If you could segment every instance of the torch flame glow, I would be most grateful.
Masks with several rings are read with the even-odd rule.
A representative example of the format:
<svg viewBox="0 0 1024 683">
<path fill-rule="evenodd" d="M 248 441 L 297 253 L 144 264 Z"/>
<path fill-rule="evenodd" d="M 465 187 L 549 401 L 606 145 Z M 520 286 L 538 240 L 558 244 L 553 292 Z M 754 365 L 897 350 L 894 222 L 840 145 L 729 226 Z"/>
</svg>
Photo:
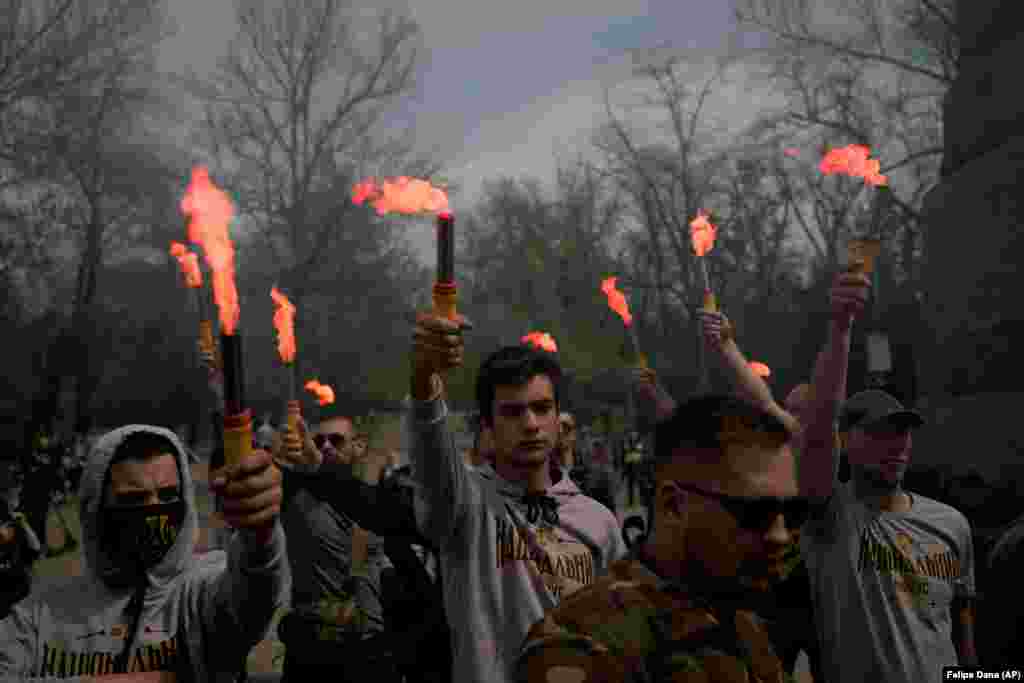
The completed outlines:
<svg viewBox="0 0 1024 683">
<path fill-rule="evenodd" d="M 203 166 L 198 166 L 193 169 L 190 183 L 180 204 L 181 211 L 189 218 L 188 233 L 190 241 L 200 245 L 211 269 L 214 299 L 218 307 L 222 333 L 229 336 L 233 335 L 238 324 L 240 313 L 237 289 L 235 283 L 235 247 L 230 237 L 229 226 L 234 214 L 234 206 L 228 195 L 211 181 L 208 170 Z"/>
<path fill-rule="evenodd" d="M 717 234 L 717 227 L 709 221 L 710 215 L 703 210 L 700 210 L 697 217 L 690 222 L 691 239 L 693 248 L 696 255 L 703 257 L 713 248 Z"/>
<path fill-rule="evenodd" d="M 315 395 L 320 406 L 325 406 L 334 403 L 335 399 L 335 395 L 333 390 L 330 386 L 321 384 L 316 379 L 308 381 L 303 387 Z"/>
<path fill-rule="evenodd" d="M 402 176 L 395 178 L 385 178 L 381 184 L 372 178 L 359 182 L 353 187 L 352 200 L 358 206 L 369 200 L 379 215 L 394 213 L 413 215 L 425 213 L 447 213 L 450 209 L 447 195 L 445 191 L 432 185 L 425 180 Z"/>
<path fill-rule="evenodd" d="M 289 364 L 294 361 L 296 353 L 296 342 L 294 334 L 294 320 L 296 309 L 286 296 L 282 293 L 274 286 L 270 292 L 275 305 L 275 312 L 273 318 L 273 324 L 278 334 L 278 350 L 280 358 L 284 363 Z"/>
<path fill-rule="evenodd" d="M 869 159 L 870 150 L 867 146 L 850 144 L 842 148 L 834 148 L 827 153 L 819 164 L 820 171 L 827 176 L 836 173 L 862 178 L 869 184 L 876 186 L 887 186 L 887 177 L 880 174 L 880 162 L 875 159 Z"/>
<path fill-rule="evenodd" d="M 176 258 L 179 264 L 181 271 L 184 276 L 187 287 L 192 288 L 199 288 L 202 284 L 202 274 L 198 260 L 198 255 L 191 251 L 184 245 L 178 242 L 171 242 L 170 254 Z"/>
<path fill-rule="evenodd" d="M 632 323 L 632 316 L 629 309 L 628 304 L 623 293 L 616 288 L 617 277 L 608 277 L 602 283 L 601 288 L 607 297 L 609 307 L 621 317 L 625 325 L 629 327 Z"/>
<path fill-rule="evenodd" d="M 533 345 L 538 348 L 553 353 L 558 351 L 557 346 L 555 341 L 549 333 L 544 333 L 535 331 L 529 333 L 521 338 L 521 342 Z"/>
<path fill-rule="evenodd" d="M 765 364 L 757 361 L 750 361 L 749 365 L 752 371 L 758 376 L 763 378 L 770 376 L 771 372 L 769 367 Z"/>
</svg>

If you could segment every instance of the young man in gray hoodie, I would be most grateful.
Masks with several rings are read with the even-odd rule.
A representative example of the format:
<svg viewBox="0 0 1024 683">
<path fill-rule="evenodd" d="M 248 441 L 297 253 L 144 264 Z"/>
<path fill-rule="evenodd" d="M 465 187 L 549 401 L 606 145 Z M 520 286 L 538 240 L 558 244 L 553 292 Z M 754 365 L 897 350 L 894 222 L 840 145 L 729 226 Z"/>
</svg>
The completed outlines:
<svg viewBox="0 0 1024 683">
<path fill-rule="evenodd" d="M 31 596 L 13 608 L 10 617 L 0 622 L 0 683 L 49 680 L 169 683 L 236 680 L 249 650 L 264 637 L 276 609 L 285 604 L 288 567 L 283 532 L 278 521 L 281 477 L 268 452 L 258 451 L 216 473 L 211 486 L 223 497 L 226 522 L 238 530 L 227 552 L 216 551 L 197 557 L 193 551 L 199 527 L 192 478 L 182 444 L 171 430 L 143 425 L 129 425 L 110 432 L 96 443 L 82 476 L 80 501 L 86 564 L 81 574 L 64 584 Z"/>
<path fill-rule="evenodd" d="M 525 346 L 501 348 L 484 362 L 476 380 L 476 397 L 482 421 L 492 433 L 495 457 L 494 467 L 468 468 L 457 450 L 447 425 L 441 373 L 462 365 L 462 332 L 465 323 L 420 313 L 414 334 L 412 385 L 412 468 L 420 490 L 415 501 L 416 522 L 425 536 L 440 548 L 445 608 L 452 628 L 455 683 L 504 683 L 512 680 L 511 669 L 530 626 L 569 594 L 591 583 L 627 552 L 617 521 L 611 511 L 587 496 L 567 477 L 552 487 L 548 462 L 558 445 L 561 368 L 552 354 Z"/>
</svg>

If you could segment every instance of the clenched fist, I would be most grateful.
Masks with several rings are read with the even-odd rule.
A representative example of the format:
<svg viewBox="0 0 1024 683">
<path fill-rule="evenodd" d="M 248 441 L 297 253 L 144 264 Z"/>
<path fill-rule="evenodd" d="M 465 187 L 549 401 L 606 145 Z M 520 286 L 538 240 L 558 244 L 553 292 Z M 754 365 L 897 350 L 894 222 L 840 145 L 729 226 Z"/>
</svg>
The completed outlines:
<svg viewBox="0 0 1024 683">
<path fill-rule="evenodd" d="M 734 337 L 734 329 L 732 324 L 724 313 L 702 309 L 698 312 L 703 337 L 706 344 L 712 347 L 719 347 Z"/>
<path fill-rule="evenodd" d="M 303 418 L 299 415 L 297 425 L 297 435 L 302 447 L 300 453 L 292 452 L 287 446 L 287 436 L 289 429 L 287 421 L 282 424 L 275 436 L 272 451 L 274 463 L 280 467 L 287 469 L 314 470 L 318 469 L 324 460 L 324 454 L 316 445 Z"/>
<path fill-rule="evenodd" d="M 852 325 L 853 319 L 863 313 L 868 303 L 871 285 L 870 281 L 865 275 L 854 272 L 848 272 L 838 275 L 830 291 L 830 304 L 833 320 L 843 329 L 847 329 Z"/>
<path fill-rule="evenodd" d="M 430 388 L 430 378 L 461 366 L 464 359 L 463 330 L 473 329 L 470 321 L 460 314 L 453 320 L 431 313 L 422 312 L 417 314 L 413 335 L 412 355 L 413 395 L 420 399 L 425 399 L 423 388 Z"/>
</svg>

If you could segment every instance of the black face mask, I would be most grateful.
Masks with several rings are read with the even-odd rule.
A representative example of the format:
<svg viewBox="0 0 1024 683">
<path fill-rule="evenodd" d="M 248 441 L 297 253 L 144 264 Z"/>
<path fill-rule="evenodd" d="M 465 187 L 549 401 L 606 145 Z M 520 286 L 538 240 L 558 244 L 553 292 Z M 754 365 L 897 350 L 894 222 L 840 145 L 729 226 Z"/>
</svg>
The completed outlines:
<svg viewBox="0 0 1024 683">
<path fill-rule="evenodd" d="M 121 577 L 127 579 L 141 578 L 144 573 L 157 565 L 166 555 L 175 542 L 182 528 L 185 514 L 185 504 L 183 499 L 175 502 L 138 506 L 107 506 L 103 512 L 103 547 L 108 557 L 114 562 Z"/>
</svg>

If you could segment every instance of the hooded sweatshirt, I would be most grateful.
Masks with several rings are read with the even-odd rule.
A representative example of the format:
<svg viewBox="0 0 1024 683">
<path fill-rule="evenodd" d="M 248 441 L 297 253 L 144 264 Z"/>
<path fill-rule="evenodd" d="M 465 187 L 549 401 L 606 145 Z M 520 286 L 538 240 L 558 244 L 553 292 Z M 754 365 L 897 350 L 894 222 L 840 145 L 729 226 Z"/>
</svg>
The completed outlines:
<svg viewBox="0 0 1024 683">
<path fill-rule="evenodd" d="M 248 652 L 267 632 L 275 609 L 285 604 L 288 567 L 283 532 L 277 522 L 270 542 L 264 546 L 248 540 L 249 534 L 236 533 L 227 551 L 214 551 L 201 556 L 193 555 L 198 523 L 193 483 L 183 447 L 174 432 L 157 427 L 130 425 L 110 432 L 96 443 L 83 473 L 80 489 L 80 514 L 86 562 L 78 575 L 65 584 L 31 596 L 13 608 L 10 618 L 0 622 L 0 682 L 58 680 L 82 683 L 93 676 L 113 673 L 113 661 L 128 647 L 128 672 L 162 670 L 176 672 L 178 682 L 233 681 L 244 664 Z M 111 558 L 101 550 L 101 515 L 107 471 L 114 451 L 127 435 L 143 431 L 166 437 L 174 444 L 185 514 L 181 530 L 164 558 L 146 574 L 145 586 L 112 589 L 100 578 L 111 565 Z"/>
<path fill-rule="evenodd" d="M 610 563 L 624 557 L 627 551 L 616 519 L 610 510 L 583 494 L 568 477 L 546 491 L 549 499 L 541 504 L 524 502 L 525 485 L 503 479 L 490 467 L 471 468 L 465 465 L 446 424 L 447 410 L 442 400 L 413 403 L 413 476 L 420 488 L 414 502 L 417 524 L 424 536 L 440 550 L 445 609 L 452 629 L 454 683 L 505 683 L 512 680 L 512 668 L 529 628 L 570 593 L 589 584 L 608 569 Z"/>
</svg>

